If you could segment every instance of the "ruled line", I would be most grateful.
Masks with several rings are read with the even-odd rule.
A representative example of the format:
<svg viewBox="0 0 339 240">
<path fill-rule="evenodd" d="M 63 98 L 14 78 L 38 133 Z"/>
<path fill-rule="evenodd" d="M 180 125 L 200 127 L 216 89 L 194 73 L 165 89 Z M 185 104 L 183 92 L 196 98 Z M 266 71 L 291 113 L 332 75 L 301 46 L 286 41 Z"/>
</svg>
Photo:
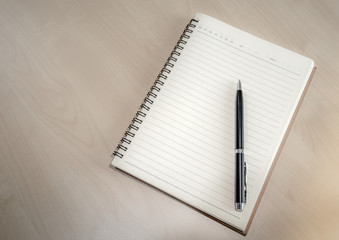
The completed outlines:
<svg viewBox="0 0 339 240">
<path fill-rule="evenodd" d="M 202 47 L 206 47 L 215 52 L 217 52 L 224 56 L 226 56 L 232 60 L 240 63 L 243 64 L 243 60 L 250 62 L 250 63 L 263 68 L 271 71 L 285 78 L 287 78 L 292 80 L 294 81 L 288 84 L 292 84 L 299 80 L 297 79 L 299 78 L 295 78 L 282 73 L 275 70 L 265 65 L 259 63 L 243 56 L 237 52 L 231 51 L 227 48 L 222 48 L 221 50 L 218 46 L 218 51 L 210 45 L 213 44 L 210 40 L 210 39 L 203 38 L 202 36 L 197 35 L 192 42 L 193 43 L 198 43 L 196 44 L 192 44 L 188 47 L 192 47 L 199 49 L 199 51 L 204 51 L 203 48 L 198 48 L 200 47 L 196 46 L 197 44 Z M 264 71 L 264 73 L 270 76 L 278 79 L 281 80 L 281 78 L 277 76 Z M 263 71 L 259 68 L 255 67 L 251 65 L 247 65 L 251 68 L 260 72 L 262 72 Z M 230 53 L 237 57 L 231 56 L 230 56 L 229 52 Z M 238 60 L 236 57 L 240 58 L 242 60 Z M 209 44 L 205 43 L 208 42 Z M 236 51 L 238 50 L 237 48 Z"/>
<path fill-rule="evenodd" d="M 128 161 L 124 161 L 128 164 L 144 172 L 149 175 L 150 175 L 167 184 L 172 186 L 172 187 L 176 188 L 185 193 L 190 195 L 195 198 L 200 200 L 201 201 L 206 203 L 211 206 L 224 212 L 235 218 L 240 219 L 239 217 L 222 208 L 219 207 L 212 203 L 189 192 L 165 180 L 156 176 L 150 172 L 145 170 L 144 168 L 141 168 L 132 163 Z M 140 162 L 136 159 L 133 160 Z"/>
<path fill-rule="evenodd" d="M 225 188 L 225 185 L 221 185 L 197 174 L 194 172 L 175 162 L 168 159 L 168 158 L 164 159 L 165 161 L 160 162 L 151 157 L 152 156 L 156 156 L 160 157 L 157 159 L 161 159 L 164 157 L 157 154 L 149 149 L 145 149 L 146 151 L 150 153 L 150 155 L 146 155 L 143 153 L 134 149 L 130 150 L 136 153 L 157 164 L 179 175 L 183 178 L 185 178 L 193 182 L 197 179 L 194 179 L 190 177 L 188 177 L 187 173 L 189 173 L 195 176 L 195 177 L 203 179 L 204 182 L 208 182 L 213 184 L 213 185 L 217 186 L 222 190 L 227 190 L 232 196 L 227 195 L 221 192 L 217 191 L 209 186 L 200 183 L 199 185 L 202 186 L 208 190 L 212 192 L 214 192 L 220 195 L 221 196 L 226 197 L 231 200 L 233 200 L 233 193 L 234 193 L 231 189 Z M 172 168 L 164 163 L 170 163 L 176 167 Z M 184 174 L 178 172 L 178 170 L 184 170 Z M 212 174 L 211 179 L 215 179 L 217 177 L 213 175 Z M 191 168 L 192 166 L 194 166 L 189 164 Z M 177 157 L 176 160 L 178 160 Z"/>
<path fill-rule="evenodd" d="M 208 197 L 224 205 L 231 206 L 233 205 L 228 205 L 218 199 L 211 197 L 211 195 L 204 192 L 192 185 L 187 184 L 187 182 L 184 182 L 173 176 L 168 174 L 169 173 L 165 173 L 158 168 L 156 168 L 150 164 L 146 163 L 145 161 L 141 161 L 138 159 L 134 158 L 132 154 L 130 154 L 129 157 L 134 159 L 144 165 L 157 171 L 157 173 L 160 173 L 166 176 L 167 178 L 172 179 L 175 181 L 179 182 L 179 183 L 188 187 L 191 189 L 193 189 L 198 192 L 205 195 L 205 197 Z M 198 186 L 202 186 L 201 183 L 202 182 L 199 182 Z M 148 160 L 151 158 L 147 158 Z M 166 172 L 168 169 L 167 167 Z M 227 198 L 229 198 L 228 196 Z"/>
<path fill-rule="evenodd" d="M 229 121 L 221 122 L 219 122 L 223 125 L 229 123 L 227 122 L 232 122 L 232 119 L 229 117 L 234 114 L 229 112 L 225 115 L 218 114 L 211 110 L 205 108 L 203 113 L 200 114 L 210 114 L 211 116 L 215 116 L 219 115 L 220 119 L 224 119 Z M 171 93 L 172 96 L 175 95 L 180 98 L 182 98 L 186 101 L 184 102 L 189 102 L 201 108 L 197 102 L 193 102 L 189 99 L 179 94 L 178 91 L 173 91 L 168 88 L 167 87 L 166 92 Z M 262 128 L 262 127 L 256 124 L 252 121 L 250 125 L 255 126 L 262 130 L 263 131 L 268 131 L 267 126 L 266 128 Z M 270 128 L 276 129 L 276 126 L 275 126 L 271 124 L 266 124 L 272 127 Z M 233 129 L 233 126 L 227 125 L 228 129 Z M 260 141 L 265 142 L 263 143 L 270 144 L 264 140 L 261 139 Z M 180 101 L 176 103 L 179 104 L 183 104 L 182 101 Z M 195 108 L 191 108 L 191 111 L 195 111 L 196 110 Z M 260 148 L 265 149 L 263 146 L 257 146 Z M 245 125 L 245 131 L 248 127 L 247 126 L 248 124 Z M 245 120 L 246 123 L 248 122 L 249 121 Z M 260 136 L 262 135 L 259 131 Z M 254 145 L 255 145 L 255 143 L 251 143 Z M 167 94 L 166 97 L 168 97 Z"/>
<path fill-rule="evenodd" d="M 181 122 L 175 121 L 170 117 L 167 115 L 154 111 L 157 112 L 159 114 L 163 115 L 164 117 L 169 118 L 175 122 L 176 123 L 181 125 L 186 130 L 190 130 L 188 131 L 194 132 L 201 136 L 196 136 L 188 133 L 188 132 L 181 130 L 181 133 L 185 133 L 186 134 L 190 137 L 195 139 L 200 142 L 204 145 L 208 145 L 210 147 L 223 153 L 224 154 L 226 154 L 223 150 L 215 145 L 216 144 L 221 145 L 223 144 L 216 139 L 218 138 L 213 138 L 210 136 L 200 132 L 194 128 L 191 127 Z M 232 146 L 228 146 L 226 145 L 225 144 L 224 149 L 227 148 L 232 149 Z M 201 139 L 208 139 L 212 141 L 213 143 L 208 142 Z M 171 126 L 174 128 L 174 125 Z M 160 120 L 156 118 L 156 119 L 160 121 Z"/>
<path fill-rule="evenodd" d="M 190 56 L 188 53 L 199 56 L 201 56 L 197 58 L 204 59 L 208 59 L 208 63 L 209 62 L 213 63 L 219 66 L 219 70 L 221 68 L 225 68 L 225 63 L 232 65 L 237 68 L 247 73 L 245 74 L 244 74 L 238 71 L 236 71 L 230 68 L 227 68 L 227 70 L 231 71 L 240 76 L 244 76 L 247 80 L 258 81 L 254 79 L 253 80 L 252 76 L 256 76 L 257 77 L 261 80 L 266 80 L 266 82 L 262 84 L 268 85 L 267 84 L 267 82 L 271 83 L 271 81 L 261 75 L 246 70 L 246 68 L 250 67 L 250 66 L 243 63 L 244 67 L 235 64 L 231 64 L 226 60 L 228 59 L 219 59 L 223 61 L 222 62 L 216 61 L 217 57 L 216 58 L 215 54 L 213 59 L 207 57 L 203 54 L 195 52 L 190 49 L 194 46 L 190 46 L 192 47 L 186 49 L 185 54 L 186 52 L 186 56 Z M 293 92 L 293 89 L 284 85 L 279 84 L 279 82 L 274 82 L 274 84 L 271 84 L 270 88 L 273 90 L 280 92 L 282 94 L 287 95 L 291 95 L 284 92 L 286 91 Z M 283 92 L 280 88 L 284 88 L 285 90 Z M 288 83 L 281 79 L 278 80 L 283 81 L 286 83 Z M 296 85 L 291 83 L 292 87 Z M 196 57 L 191 56 L 193 58 L 197 59 Z M 276 88 L 275 87 L 275 86 L 279 86 L 279 88 Z M 261 74 L 266 72 L 260 72 Z"/>
<path fill-rule="evenodd" d="M 201 109 L 201 107 L 196 102 L 192 102 L 191 100 L 186 97 L 183 97 L 179 92 L 181 91 L 173 91 L 168 87 L 167 87 L 165 96 L 171 99 L 172 101 L 171 97 L 175 95 L 177 98 L 173 101 L 176 101 L 178 105 L 183 105 L 189 108 L 191 108 L 192 111 L 196 111 L 203 115 L 208 113 L 215 117 L 216 116 L 217 116 L 221 117 L 217 119 L 221 119 L 225 120 L 219 123 L 225 125 L 226 125 L 231 128 L 235 127 L 231 125 L 230 125 L 228 124 L 234 120 L 230 117 L 234 114 L 233 113 L 229 111 L 227 116 L 227 114 L 223 115 L 220 113 L 215 113 L 213 110 L 205 108 L 204 107 L 203 112 L 196 109 L 197 108 L 192 108 L 182 101 L 178 101 L 178 98 L 190 103 L 191 103 Z M 270 123 L 266 124 L 267 126 L 264 128 L 260 126 L 253 122 L 252 121 L 250 125 L 255 126 L 259 128 L 263 131 L 266 132 L 274 133 L 274 132 L 277 127 Z M 267 123 L 265 122 L 267 121 L 262 121 L 263 124 Z M 247 118 L 244 122 L 248 122 Z M 171 96 L 167 95 L 169 92 Z M 179 90 L 181 89 L 176 89 Z"/>
<path fill-rule="evenodd" d="M 262 146 L 257 144 L 253 142 L 251 142 L 250 145 L 251 147 L 251 145 L 261 149 L 263 151 L 261 152 L 256 151 L 251 148 L 247 148 L 250 150 L 257 153 L 258 155 L 265 156 L 261 153 L 267 151 L 267 149 Z M 164 94 L 163 97 L 167 98 L 171 101 L 176 101 L 175 105 L 178 107 L 180 105 L 187 105 L 182 102 L 178 102 L 178 98 L 174 98 L 174 99 L 169 96 L 168 96 Z M 207 114 L 203 112 L 201 112 L 193 108 L 189 109 L 192 111 L 195 111 L 202 115 L 206 115 L 204 116 L 213 120 L 216 120 L 216 118 L 214 118 Z M 225 122 L 218 122 L 221 124 L 228 124 L 226 120 Z M 227 127 L 232 129 L 233 127 L 234 126 L 227 125 Z M 262 131 L 267 131 L 267 129 L 261 128 Z M 246 139 L 245 142 L 247 144 L 249 143 Z M 164 99 L 162 99 L 162 104 L 164 101 Z M 261 134 L 259 131 L 258 134 Z M 261 126 L 257 127 L 260 128 L 260 127 Z M 247 129 L 247 127 L 244 128 Z M 233 142 L 233 141 L 234 140 L 230 141 Z M 168 93 L 168 88 L 167 91 Z"/>
<path fill-rule="evenodd" d="M 211 157 L 205 156 L 204 154 L 198 153 L 203 157 L 231 170 L 231 168 L 224 164 L 224 160 L 226 156 L 233 161 L 234 155 L 234 146 L 227 145 L 227 143 L 224 144 L 225 149 L 227 148 L 229 149 L 228 153 L 212 145 L 216 141 L 209 143 L 186 132 L 181 130 L 181 133 L 184 133 L 192 138 L 189 139 L 195 139 L 204 144 L 202 146 L 198 146 L 196 142 L 193 149 L 185 145 L 186 150 L 191 152 L 193 154 L 197 152 L 197 149 L 204 149 L 204 151 L 209 153 L 220 159 L 222 163 L 216 161 Z M 148 131 L 152 132 L 156 135 L 158 135 L 165 140 L 172 141 L 175 145 L 180 140 L 186 142 L 187 144 L 191 144 L 191 141 L 188 141 L 187 138 L 183 138 L 177 135 L 174 131 L 180 129 L 175 129 L 175 125 L 170 125 L 166 122 L 158 118 L 153 116 L 153 118 L 160 122 L 169 126 L 172 129 L 164 128 L 162 124 L 160 127 L 156 122 L 152 121 L 151 123 L 153 127 L 156 126 L 159 130 L 155 131 L 155 130 L 149 127 L 145 127 Z M 214 148 L 220 151 L 222 155 L 217 154 L 214 152 L 205 149 L 204 145 L 209 145 Z M 264 157 L 264 155 L 256 151 L 251 148 L 246 149 Z M 251 158 L 260 164 L 262 163 L 262 160 L 256 158 L 256 157 L 252 156 Z M 161 134 L 161 131 L 165 131 L 167 135 Z M 146 133 L 142 133 L 149 137 L 151 137 Z M 228 141 L 228 142 L 233 144 L 233 141 Z M 174 135 L 174 138 L 170 137 Z"/>
<path fill-rule="evenodd" d="M 214 170 L 218 170 L 216 169 L 210 168 L 210 165 L 205 162 L 190 157 L 189 155 L 189 158 L 183 158 L 172 152 L 161 149 L 162 152 L 174 158 L 171 158 L 176 160 L 174 161 L 179 161 L 186 164 L 190 166 L 190 170 L 184 167 L 183 168 L 188 171 L 195 175 L 204 179 L 205 180 L 217 185 L 221 187 L 225 187 L 225 185 L 221 185 L 212 181 L 211 180 L 211 179 L 215 179 L 229 185 L 230 187 L 234 187 L 232 181 L 227 181 L 227 179 L 225 179 L 225 176 L 230 179 L 233 180 L 233 175 L 230 175 L 224 172 L 222 172 L 222 176 L 224 176 L 223 178 L 217 175 L 216 175 L 214 171 L 213 173 L 209 171 L 210 169 Z M 137 146 L 141 149 L 145 150 L 157 156 L 161 159 L 164 157 L 154 152 L 149 149 L 153 149 L 153 145 L 149 142 L 147 140 L 143 139 L 143 143 L 147 143 L 145 144 L 148 145 L 148 148 L 145 148 L 139 144 L 134 144 Z M 168 158 L 166 158 L 166 161 L 169 161 L 174 164 L 180 167 L 182 167 L 182 166 L 172 161 Z M 195 163 L 196 164 L 192 164 L 188 163 L 187 159 L 189 159 Z M 170 149 L 177 151 L 177 149 L 174 149 L 172 146 L 168 145 Z M 200 165 L 200 164 L 204 166 L 204 168 L 201 168 L 196 165 Z M 200 172 L 192 171 L 192 170 L 193 168 L 198 170 Z M 208 175 L 208 177 L 204 177 L 203 175 Z"/>
<path fill-rule="evenodd" d="M 192 78 L 193 78 L 190 73 L 187 73 L 184 69 L 180 68 L 179 68 L 171 75 L 171 79 L 177 77 L 181 79 L 183 78 L 184 79 L 191 84 L 195 84 L 195 86 L 205 90 L 209 92 L 210 94 L 208 95 L 215 95 L 219 97 L 220 98 L 228 97 L 230 98 L 232 96 L 225 96 L 224 91 L 223 91 L 219 88 L 211 84 L 207 84 L 209 78 L 201 79 L 201 77 L 195 76 L 194 77 L 194 82 Z M 270 103 L 264 102 L 260 99 L 255 99 L 260 102 L 260 103 L 269 107 L 277 107 L 275 106 L 270 105 Z M 278 104 L 282 107 L 283 107 L 287 106 L 285 104 L 276 102 Z M 230 89 L 230 87 L 223 85 L 226 88 Z M 206 88 L 208 86 L 209 88 L 213 88 L 213 90 Z M 176 72 L 182 73 L 180 74 L 177 74 Z M 185 76 L 182 75 L 183 72 Z"/>
<path fill-rule="evenodd" d="M 229 177 L 230 179 L 234 179 L 232 174 L 233 170 L 231 167 L 220 168 L 218 165 L 218 168 L 213 166 L 212 165 L 211 163 L 206 161 L 212 159 L 200 154 L 202 156 L 199 158 L 192 158 L 193 154 L 186 153 L 188 152 L 192 152 L 192 149 L 186 148 L 185 147 L 185 151 L 182 151 L 178 148 L 173 146 L 178 144 L 173 140 L 169 138 L 169 142 L 175 143 L 174 144 L 167 144 L 167 140 L 166 142 L 159 142 L 160 145 L 164 145 L 167 148 L 171 149 L 175 152 L 177 152 L 185 156 L 189 159 L 193 160 L 198 165 L 202 165 L 206 168 L 213 170 L 215 174 L 215 172 L 219 172 L 221 175 Z M 144 133 L 144 135 L 142 138 L 144 142 L 148 140 L 145 140 L 144 136 L 149 139 L 149 140 L 153 139 L 151 135 Z M 226 169 L 224 170 L 230 171 L 230 173 L 222 170 L 220 169 Z M 217 163 L 219 165 L 223 167 L 225 165 Z M 152 145 L 149 141 L 148 144 Z M 196 152 L 194 151 L 193 151 L 194 154 Z M 153 129 L 150 130 L 154 131 Z M 163 150 L 163 148 L 160 149 Z M 227 161 L 224 162 L 227 163 Z M 154 149 L 154 144 L 153 147 Z"/>
<path fill-rule="evenodd" d="M 278 65 L 261 58 L 255 55 L 242 50 L 235 47 L 230 44 L 227 43 L 222 41 L 219 39 L 215 38 L 215 37 L 208 34 L 202 31 L 198 30 L 197 31 L 207 36 L 216 40 L 233 48 L 237 50 L 238 51 L 240 51 L 253 57 L 260 60 L 270 64 L 274 66 L 284 70 L 298 76 L 300 76 L 301 75 L 288 69 L 282 67 Z"/>
<path fill-rule="evenodd" d="M 176 137 L 176 139 L 181 139 L 189 144 L 191 144 L 190 141 L 183 138 L 177 137 L 179 136 L 172 132 L 176 130 L 176 129 L 173 125 L 154 116 L 153 117 L 153 118 L 162 123 L 173 129 L 173 131 L 170 131 L 166 129 L 168 128 L 164 128 L 164 131 L 167 131 L 168 134 L 175 135 Z M 223 156 L 216 153 L 215 152 L 205 148 L 206 147 L 200 146 L 196 149 L 203 150 L 207 153 L 216 157 L 222 161 L 224 158 Z M 186 139 L 192 139 L 191 140 L 195 139 L 197 141 L 201 142 L 206 145 L 210 145 L 210 147 L 214 147 L 213 146 L 190 134 L 186 131 L 183 131 L 181 128 L 180 133 L 184 133 L 186 135 L 190 137 Z M 217 161 L 211 160 L 214 162 L 224 167 L 228 167 Z M 203 156 L 207 159 L 211 159 L 212 158 L 201 154 Z M 189 148 L 186 145 L 186 149 L 188 149 L 194 152 L 194 150 Z M 170 138 L 167 137 L 167 139 L 172 140 L 174 143 L 175 141 Z M 158 132 L 154 133 L 159 135 L 159 133 Z M 228 153 L 224 152 L 222 153 L 226 154 Z"/>
<path fill-rule="evenodd" d="M 201 99 L 202 96 L 204 96 L 203 101 L 207 104 L 209 104 L 212 108 L 216 108 L 220 111 L 220 107 L 216 107 L 216 105 L 211 103 L 211 101 L 206 100 L 210 99 L 215 103 L 225 106 L 224 111 L 225 109 L 228 113 L 233 114 L 234 109 L 229 106 L 231 105 L 226 103 L 233 102 L 234 100 L 233 96 L 227 96 L 221 97 L 220 95 L 219 99 L 211 97 L 212 94 L 206 94 L 207 90 L 203 89 L 205 91 L 197 91 L 199 90 L 192 88 L 199 86 L 194 84 L 190 79 L 180 76 L 174 73 L 172 77 L 171 75 L 171 85 L 169 86 L 173 86 L 173 82 L 179 86 L 181 87 L 176 87 L 177 90 L 184 90 L 186 95 L 190 95 L 195 97 L 196 98 Z M 251 113 L 255 113 L 255 116 L 259 114 L 253 109 L 258 108 L 265 111 L 267 110 L 258 106 L 254 104 L 253 103 L 254 107 L 252 108 L 248 108 L 247 115 L 253 118 L 258 119 Z M 191 86 L 187 85 L 183 83 L 178 80 L 179 78 L 181 79 L 185 79 L 185 82 L 191 82 Z M 280 122 L 274 118 L 266 116 L 266 118 L 267 118 L 276 123 Z M 280 119 L 278 115 L 272 112 L 268 111 L 266 111 L 273 115 L 278 119 Z M 197 93 L 199 94 L 198 96 L 194 95 L 191 94 L 192 91 Z M 276 128 L 276 126 L 270 123 L 264 122 L 275 128 Z M 283 110 L 277 109 L 275 110 L 279 111 Z M 219 101 L 223 98 L 224 101 Z M 185 91 L 185 88 L 186 89 L 190 91 Z"/>
<path fill-rule="evenodd" d="M 185 69 L 179 68 L 178 70 L 178 68 L 175 70 L 183 73 L 189 76 L 192 76 L 192 73 L 195 73 L 195 69 L 191 67 L 185 66 Z M 196 78 L 202 81 L 204 81 L 200 76 L 203 76 L 204 76 L 206 80 L 210 80 L 209 79 L 214 81 L 215 79 L 210 78 L 210 76 L 203 74 L 201 74 L 199 73 L 199 76 L 198 76 L 194 76 L 194 78 Z M 280 105 L 281 107 L 285 107 L 286 105 L 283 103 L 275 101 L 277 100 L 271 99 L 270 100 L 272 103 Z M 265 103 L 261 101 L 263 100 L 253 97 L 255 100 L 259 101 L 260 104 L 265 104 L 271 107 L 273 107 L 272 105 L 268 105 L 271 103 Z M 214 85 L 220 85 L 223 87 L 225 87 L 225 85 L 217 81 L 216 81 L 212 83 L 214 83 Z M 220 91 L 221 90 L 217 87 L 212 86 L 218 91 Z M 189 73 L 186 71 L 184 71 L 188 69 L 191 73 Z M 227 80 L 231 81 L 233 80 L 226 79 L 226 78 L 223 80 Z"/>
<path fill-rule="evenodd" d="M 207 71 L 209 76 L 213 76 L 212 75 L 216 76 L 220 79 L 226 78 L 225 77 L 226 75 L 231 76 L 234 81 L 239 79 L 239 77 L 234 75 L 232 75 L 226 72 L 222 72 L 222 75 L 221 75 L 216 72 L 221 72 L 220 70 L 216 71 L 212 71 L 204 69 L 203 67 L 198 65 L 199 64 L 194 63 L 191 61 L 183 60 L 182 58 L 182 62 L 184 62 L 186 68 L 188 65 L 192 65 L 197 69 L 202 70 L 200 69 Z M 261 93 L 265 93 L 267 95 L 272 96 L 269 98 L 278 98 L 284 101 L 285 103 L 288 99 L 288 98 L 280 96 L 275 95 L 270 92 L 270 91 L 262 89 L 249 82 L 246 82 L 246 84 L 252 86 L 253 88 L 258 89 Z M 197 71 L 195 72 L 200 72 L 201 74 L 201 71 Z M 212 68 L 211 64 L 210 67 Z M 218 81 L 217 78 L 216 81 Z"/>
<path fill-rule="evenodd" d="M 188 122 L 192 123 L 198 126 L 200 128 L 198 129 L 203 129 L 208 130 L 208 134 L 213 134 L 224 139 L 226 139 L 226 135 L 228 141 L 233 142 L 233 139 L 229 137 L 230 136 L 224 133 L 230 133 L 230 130 L 234 130 L 233 128 L 229 127 L 225 129 L 221 128 L 218 128 L 219 132 L 224 135 L 222 136 L 212 130 L 198 124 L 192 121 L 191 114 L 189 119 L 184 117 L 176 112 L 172 112 L 174 111 L 167 109 L 169 108 L 164 108 L 164 110 L 165 110 L 171 113 L 172 114 L 166 115 L 164 113 L 160 113 L 166 118 L 168 118 L 174 120 L 172 121 L 178 122 L 172 118 L 171 117 L 171 115 L 179 116 L 181 118 L 185 121 Z M 263 150 L 266 151 L 267 147 L 272 143 L 268 142 L 264 139 L 259 139 L 258 137 L 254 136 L 250 133 L 248 133 L 248 136 L 257 140 L 262 144 L 258 145 L 257 146 L 254 142 L 250 145 L 254 145 Z M 208 138 L 213 140 L 213 138 L 208 135 L 204 135 L 204 137 Z M 205 122 L 207 127 L 208 126 L 210 125 L 209 122 Z M 257 136 L 262 136 L 259 131 Z M 171 105 L 165 101 L 162 101 L 166 104 Z M 215 143 L 220 143 L 217 141 L 215 141 Z M 247 129 L 247 128 L 248 127 L 244 128 Z"/>
</svg>

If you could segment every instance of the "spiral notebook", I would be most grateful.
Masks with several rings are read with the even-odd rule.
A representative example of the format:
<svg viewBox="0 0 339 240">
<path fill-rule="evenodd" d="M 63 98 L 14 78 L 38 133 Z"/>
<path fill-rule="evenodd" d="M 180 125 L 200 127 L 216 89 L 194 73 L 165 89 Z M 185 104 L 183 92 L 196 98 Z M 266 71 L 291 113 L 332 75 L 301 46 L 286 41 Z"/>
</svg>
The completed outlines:
<svg viewBox="0 0 339 240">
<path fill-rule="evenodd" d="M 120 170 L 144 182 L 243 234 L 247 232 L 271 172 L 315 69 L 312 60 L 256 37 L 211 17 L 198 13 L 188 24 L 161 71 L 115 150 L 111 166 Z M 242 83 L 245 106 L 245 155 L 248 171 L 248 184 L 247 203 L 244 212 L 236 212 L 234 206 L 234 132 L 236 84 L 239 78 Z"/>
</svg>

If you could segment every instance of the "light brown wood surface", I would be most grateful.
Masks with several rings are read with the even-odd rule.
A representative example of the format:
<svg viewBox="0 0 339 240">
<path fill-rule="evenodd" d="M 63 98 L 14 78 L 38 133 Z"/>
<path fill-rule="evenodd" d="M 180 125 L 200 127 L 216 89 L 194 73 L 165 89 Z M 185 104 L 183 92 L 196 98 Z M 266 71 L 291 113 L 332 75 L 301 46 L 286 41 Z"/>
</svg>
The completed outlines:
<svg viewBox="0 0 339 240">
<path fill-rule="evenodd" d="M 205 13 L 267 40 L 314 59 L 317 70 L 271 178 L 246 239 L 339 239 L 339 11 L 339 2 L 334 0 L 320 1 L 166 1 L 94 0 L 72 1 L 60 0 L 0 0 L 0 239 L 226 239 L 244 239 L 244 237 L 175 200 L 137 181 L 109 168 L 112 152 L 190 18 L 197 12 Z"/>
</svg>

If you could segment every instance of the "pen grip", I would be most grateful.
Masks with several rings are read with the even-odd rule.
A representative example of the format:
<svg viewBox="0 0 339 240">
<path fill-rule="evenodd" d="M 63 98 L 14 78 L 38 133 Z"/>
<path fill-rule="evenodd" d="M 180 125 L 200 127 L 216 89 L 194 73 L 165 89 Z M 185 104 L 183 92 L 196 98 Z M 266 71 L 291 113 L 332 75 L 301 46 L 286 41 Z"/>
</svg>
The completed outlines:
<svg viewBox="0 0 339 240">
<path fill-rule="evenodd" d="M 244 160 L 244 154 L 242 153 L 236 153 L 235 158 L 236 158 L 235 175 L 235 202 L 238 203 L 246 203 L 246 166 Z"/>
</svg>

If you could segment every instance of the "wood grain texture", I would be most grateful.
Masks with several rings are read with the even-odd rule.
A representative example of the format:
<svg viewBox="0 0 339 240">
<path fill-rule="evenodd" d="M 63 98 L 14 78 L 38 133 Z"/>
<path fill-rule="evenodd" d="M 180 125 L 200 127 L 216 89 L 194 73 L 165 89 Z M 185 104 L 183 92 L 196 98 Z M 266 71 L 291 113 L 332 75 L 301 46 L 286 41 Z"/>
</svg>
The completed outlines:
<svg viewBox="0 0 339 240">
<path fill-rule="evenodd" d="M 111 160 L 110 155 L 190 18 L 198 11 L 205 13 L 267 40 L 314 59 L 317 70 L 301 107 L 246 238 L 253 239 L 339 239 L 339 126 L 339 83 L 337 79 L 339 75 L 339 2 L 334 0 L 320 1 L 216 1 L 189 1 L 85 0 L 81 1 L 51 0 L 0 0 L 0 239 L 244 239 L 244 237 L 163 194 L 108 167 Z"/>
</svg>

